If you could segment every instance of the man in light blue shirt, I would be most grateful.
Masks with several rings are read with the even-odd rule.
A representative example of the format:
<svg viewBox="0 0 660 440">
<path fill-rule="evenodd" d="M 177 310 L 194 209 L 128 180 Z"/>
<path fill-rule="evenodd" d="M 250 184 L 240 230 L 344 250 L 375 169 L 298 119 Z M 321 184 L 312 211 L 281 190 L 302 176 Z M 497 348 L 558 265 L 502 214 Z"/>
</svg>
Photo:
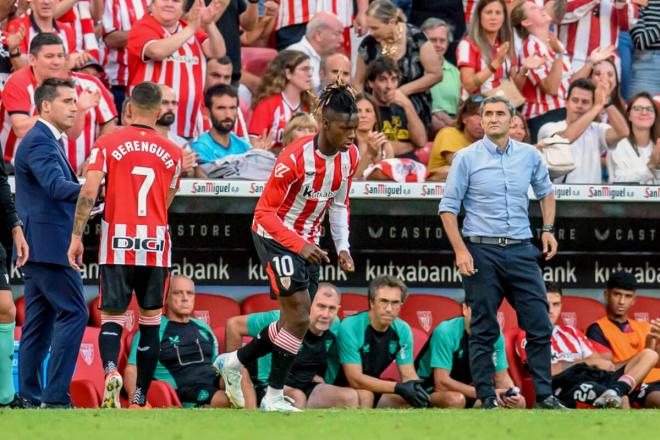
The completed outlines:
<svg viewBox="0 0 660 440">
<path fill-rule="evenodd" d="M 498 408 L 493 380 L 494 368 L 492 360 L 493 348 L 500 331 L 496 313 L 504 296 L 516 310 L 521 328 L 533 334 L 532 341 L 528 339 L 529 367 L 534 383 L 538 408 L 561 409 L 565 407 L 552 395 L 550 365 L 550 341 L 552 326 L 548 318 L 548 307 L 543 279 L 539 264 L 541 253 L 529 240 L 532 236 L 528 215 L 528 189 L 530 185 L 539 200 L 544 222 L 542 237 L 543 253 L 547 261 L 556 254 L 557 244 L 554 234 L 555 200 L 547 169 L 538 151 L 530 145 L 514 141 L 508 135 L 510 123 L 516 109 L 505 97 L 495 96 L 483 100 L 481 114 L 485 138 L 459 151 L 454 157 L 439 210 L 443 225 L 456 255 L 456 263 L 460 270 L 467 303 L 472 310 L 469 350 L 471 369 L 478 397 L 484 408 Z M 462 203 L 464 209 L 463 238 L 459 232 L 457 218 Z"/>
<path fill-rule="evenodd" d="M 205 105 L 212 125 L 210 130 L 204 133 L 192 143 L 191 147 L 198 154 L 200 163 L 203 169 L 203 165 L 233 154 L 242 154 L 248 151 L 251 147 L 249 143 L 235 135 L 232 131 L 236 122 L 238 111 L 238 95 L 236 90 L 232 85 L 220 84 L 210 88 L 205 94 Z"/>
</svg>

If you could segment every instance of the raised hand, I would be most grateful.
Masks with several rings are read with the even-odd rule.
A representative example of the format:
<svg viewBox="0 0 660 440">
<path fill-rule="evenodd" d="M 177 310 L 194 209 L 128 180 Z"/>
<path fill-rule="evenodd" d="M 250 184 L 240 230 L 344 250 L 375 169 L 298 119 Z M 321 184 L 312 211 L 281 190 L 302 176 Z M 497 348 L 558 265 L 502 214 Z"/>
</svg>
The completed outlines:
<svg viewBox="0 0 660 440">
<path fill-rule="evenodd" d="M 605 47 L 598 47 L 593 50 L 590 54 L 589 60 L 595 64 L 614 56 L 616 52 L 616 47 L 613 45 Z"/>
<path fill-rule="evenodd" d="M 273 132 L 265 128 L 261 137 L 252 138 L 251 141 L 252 147 L 256 149 L 271 150 L 273 146 Z"/>
<path fill-rule="evenodd" d="M 549 58 L 536 55 L 532 55 L 532 56 L 525 58 L 522 64 L 525 67 L 529 70 L 533 70 L 537 69 L 547 63 Z"/>
<path fill-rule="evenodd" d="M 266 0 L 263 6 L 264 7 L 263 12 L 263 17 L 277 17 L 279 9 L 279 3 L 273 0 Z"/>
<path fill-rule="evenodd" d="M 597 83 L 595 93 L 595 98 L 594 102 L 595 106 L 601 107 L 601 108 L 605 106 L 609 101 L 610 97 L 610 91 L 609 82 L 602 80 Z"/>
<path fill-rule="evenodd" d="M 11 33 L 7 36 L 6 41 L 7 46 L 10 52 L 14 52 L 13 51 L 18 48 L 21 42 L 24 38 L 26 30 L 24 25 L 22 24 L 15 33 Z"/>
<path fill-rule="evenodd" d="M 86 111 L 98 105 L 100 101 L 101 92 L 97 89 L 92 90 L 91 88 L 87 87 L 78 95 L 78 99 L 77 103 L 78 109 L 82 111 Z"/>
<path fill-rule="evenodd" d="M 509 49 L 510 46 L 508 42 L 506 42 L 500 46 L 497 50 L 495 59 L 493 60 L 494 66 L 494 67 L 499 68 L 504 62 L 508 53 Z"/>
<path fill-rule="evenodd" d="M 368 134 L 367 141 L 367 151 L 369 155 L 376 158 L 380 157 L 380 153 L 382 145 L 387 141 L 387 139 L 384 134 L 384 133 L 376 131 L 372 131 Z"/>
<path fill-rule="evenodd" d="M 566 51 L 563 45 L 555 33 L 551 33 L 547 41 L 548 45 L 553 52 L 562 54 Z"/>
</svg>

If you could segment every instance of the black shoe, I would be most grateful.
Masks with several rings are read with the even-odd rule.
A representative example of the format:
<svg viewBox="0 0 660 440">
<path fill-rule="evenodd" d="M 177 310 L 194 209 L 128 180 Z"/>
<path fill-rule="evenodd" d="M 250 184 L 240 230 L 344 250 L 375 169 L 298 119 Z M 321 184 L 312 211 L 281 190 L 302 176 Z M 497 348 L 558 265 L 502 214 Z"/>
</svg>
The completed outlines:
<svg viewBox="0 0 660 440">
<path fill-rule="evenodd" d="M 42 403 L 40 407 L 42 409 L 72 409 L 74 408 L 72 404 L 70 403 L 65 403 L 67 404 L 61 403 Z"/>
<path fill-rule="evenodd" d="M 489 410 L 494 409 L 498 409 L 499 407 L 496 399 L 493 395 L 493 397 L 489 397 L 485 398 L 482 402 L 481 409 L 485 409 Z"/>
<path fill-rule="evenodd" d="M 33 403 L 15 393 L 13 400 L 6 404 L 0 404 L 0 408 L 7 407 L 13 409 L 32 409 L 37 407 Z"/>
<path fill-rule="evenodd" d="M 559 399 L 552 395 L 550 395 L 542 401 L 534 403 L 534 408 L 537 409 L 563 410 L 567 410 L 570 408 L 565 407 Z"/>
</svg>

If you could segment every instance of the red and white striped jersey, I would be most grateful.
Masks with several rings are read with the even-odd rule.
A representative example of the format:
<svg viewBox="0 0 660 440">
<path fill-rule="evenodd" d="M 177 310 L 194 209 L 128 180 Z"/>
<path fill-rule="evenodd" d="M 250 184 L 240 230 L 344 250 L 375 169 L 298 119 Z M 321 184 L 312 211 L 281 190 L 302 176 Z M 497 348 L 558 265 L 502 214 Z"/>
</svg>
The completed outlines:
<svg viewBox="0 0 660 440">
<path fill-rule="evenodd" d="M 276 30 L 289 26 L 307 23 L 313 16 L 316 12 L 331 12 L 338 16 L 344 27 L 351 27 L 353 22 L 353 17 L 354 13 L 353 6 L 353 1 L 345 0 L 282 0 L 279 7 L 278 18 L 276 25 Z"/>
<path fill-rule="evenodd" d="M 79 96 L 86 88 L 93 90 L 98 90 L 100 94 L 99 104 L 93 109 L 91 109 L 86 113 L 83 133 L 75 140 L 66 138 L 65 146 L 68 158 L 74 170 L 78 170 L 87 158 L 90 153 L 95 141 L 99 135 L 100 126 L 112 121 L 118 114 L 115 105 L 113 96 L 100 80 L 92 76 L 85 74 L 76 72 L 72 72 L 70 76 L 76 87 L 76 91 Z"/>
<path fill-rule="evenodd" d="M 478 1 L 476 0 L 462 0 L 464 11 L 465 23 L 468 30 L 475 14 L 476 8 Z"/>
<path fill-rule="evenodd" d="M 559 30 L 559 36 L 570 56 L 573 69 L 578 70 L 584 65 L 590 54 L 597 47 L 606 47 L 610 45 L 618 45 L 618 37 L 621 30 L 626 31 L 631 29 L 637 19 L 638 11 L 637 6 L 630 1 L 620 3 L 609 0 L 568 0 L 567 9 Z"/>
<path fill-rule="evenodd" d="M 178 108 L 175 122 L 172 126 L 172 130 L 180 136 L 189 138 L 198 136 L 197 130 L 203 98 L 203 88 L 206 71 L 206 60 L 202 47 L 202 43 L 208 36 L 201 31 L 187 41 L 175 52 L 162 61 L 152 61 L 147 59 L 144 52 L 145 48 L 151 43 L 173 35 L 161 26 L 159 22 L 151 15 L 146 15 L 132 26 L 128 36 L 128 43 L 129 89 L 143 81 L 150 81 L 160 84 L 164 84 L 174 89 L 178 95 Z M 180 21 L 177 31 L 187 25 L 184 21 Z"/>
<path fill-rule="evenodd" d="M 85 51 L 96 60 L 100 62 L 100 54 L 99 45 L 95 35 L 94 22 L 91 15 L 91 11 L 90 0 L 80 0 L 65 14 L 58 20 L 66 23 L 73 28 L 76 39 L 76 47 L 75 51 L 80 52 Z"/>
<path fill-rule="evenodd" d="M 318 244 L 322 224 L 326 211 L 330 210 L 330 220 L 331 232 L 337 252 L 349 249 L 349 196 L 351 183 L 359 161 L 359 152 L 354 144 L 347 151 L 338 153 L 333 156 L 326 156 L 318 150 L 316 136 L 308 136 L 296 140 L 281 152 L 275 164 L 273 171 L 257 204 L 252 229 L 259 236 L 272 239 L 293 252 L 299 254 L 306 243 Z"/>
<path fill-rule="evenodd" d="M 283 136 L 285 128 L 289 120 L 300 111 L 306 112 L 309 110 L 304 107 L 293 107 L 289 104 L 284 96 L 281 93 L 264 99 L 258 103 L 253 112 L 248 131 L 249 135 L 259 137 L 263 135 L 264 130 L 272 134 L 273 144 L 273 148 L 278 149 L 282 147 Z"/>
<path fill-rule="evenodd" d="M 22 68 L 10 75 L 2 92 L 2 99 L 0 99 L 0 143 L 4 149 L 4 159 L 13 163 L 16 147 L 22 139 L 17 137 L 13 129 L 10 118 L 11 114 L 23 114 L 30 117 L 39 115 L 33 98 L 37 83 L 31 68 L 27 66 Z"/>
<path fill-rule="evenodd" d="M 488 70 L 488 64 L 481 55 L 480 48 L 472 41 L 470 37 L 464 37 L 459 43 L 456 50 L 457 64 L 458 68 L 466 67 L 474 69 L 474 72 L 477 73 L 484 69 Z M 498 68 L 496 72 L 487 79 L 473 94 L 483 93 L 498 87 L 508 78 L 511 71 L 511 61 L 507 58 L 503 64 Z M 493 49 L 492 55 L 493 59 L 501 43 L 497 41 Z"/>
<path fill-rule="evenodd" d="M 113 32 L 118 31 L 129 31 L 135 22 L 143 18 L 148 11 L 148 7 L 151 2 L 150 0 L 106 0 L 102 21 L 103 31 L 104 37 Z M 107 53 L 104 64 L 104 68 L 112 86 L 128 86 L 128 52 L 126 48 L 119 49 L 113 48 L 107 48 Z"/>
<path fill-rule="evenodd" d="M 563 57 L 562 76 L 558 92 L 556 96 L 551 95 L 547 93 L 542 89 L 541 82 L 546 79 L 550 72 L 553 62 L 554 55 L 547 46 L 547 45 L 532 34 L 524 40 L 522 46 L 521 63 L 527 58 L 534 56 L 545 57 L 548 61 L 537 69 L 530 71 L 525 81 L 522 91 L 525 101 L 523 109 L 523 118 L 530 119 L 542 115 L 551 110 L 559 109 L 564 107 L 570 79 L 571 75 L 571 64 L 567 56 Z"/>
<path fill-rule="evenodd" d="M 34 116 L 38 114 L 34 101 L 34 92 L 37 87 L 37 81 L 31 69 L 28 65 L 10 76 L 2 95 L 2 104 L 0 108 L 0 140 L 4 148 L 4 159 L 13 163 L 17 147 L 21 139 L 14 133 L 10 118 L 11 114 L 24 114 L 28 116 Z M 79 95 L 86 87 L 92 90 L 99 90 L 101 97 L 98 105 L 86 113 L 84 129 L 80 136 L 76 140 L 68 139 L 64 136 L 67 156 L 74 170 L 78 169 L 86 159 L 98 134 L 100 125 L 107 123 L 117 116 L 113 98 L 110 93 L 97 78 L 82 73 L 72 72 L 70 76 L 76 86 L 76 91 Z"/>
<path fill-rule="evenodd" d="M 594 346 L 592 342 L 579 330 L 572 326 L 554 325 L 551 338 L 551 363 L 566 362 L 573 362 L 580 361 L 587 358 L 593 354 Z M 526 364 L 527 360 L 525 331 L 521 331 L 517 336 L 515 345 L 516 351 L 522 362 Z"/>
<path fill-rule="evenodd" d="M 170 188 L 178 188 L 181 172 L 182 153 L 179 147 L 150 127 L 138 125 L 132 125 L 120 128 L 112 133 L 99 138 L 90 157 L 89 171 L 102 171 L 106 176 L 106 198 L 99 245 L 99 264 L 113 264 L 141 266 L 171 267 L 171 242 L 168 224 L 167 194 Z"/>
<path fill-rule="evenodd" d="M 21 53 L 28 54 L 30 44 L 34 37 L 39 34 L 41 30 L 29 12 L 9 22 L 6 29 L 11 33 L 16 33 L 22 24 L 25 29 L 24 37 L 19 46 Z M 54 27 L 55 33 L 62 39 L 65 51 L 68 54 L 76 52 L 76 39 L 75 32 L 68 24 L 58 21 L 54 21 Z"/>
</svg>

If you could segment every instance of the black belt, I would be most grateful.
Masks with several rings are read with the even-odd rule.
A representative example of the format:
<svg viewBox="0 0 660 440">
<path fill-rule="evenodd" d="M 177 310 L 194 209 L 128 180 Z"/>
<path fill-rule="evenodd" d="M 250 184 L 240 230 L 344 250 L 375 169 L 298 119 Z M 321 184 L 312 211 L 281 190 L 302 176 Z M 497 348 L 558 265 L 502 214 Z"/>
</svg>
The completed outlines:
<svg viewBox="0 0 660 440">
<path fill-rule="evenodd" d="M 516 244 L 528 243 L 531 241 L 528 239 L 516 239 L 504 237 L 497 237 L 475 236 L 470 236 L 465 238 L 470 242 L 476 244 L 485 244 L 498 245 L 504 247 Z"/>
</svg>

